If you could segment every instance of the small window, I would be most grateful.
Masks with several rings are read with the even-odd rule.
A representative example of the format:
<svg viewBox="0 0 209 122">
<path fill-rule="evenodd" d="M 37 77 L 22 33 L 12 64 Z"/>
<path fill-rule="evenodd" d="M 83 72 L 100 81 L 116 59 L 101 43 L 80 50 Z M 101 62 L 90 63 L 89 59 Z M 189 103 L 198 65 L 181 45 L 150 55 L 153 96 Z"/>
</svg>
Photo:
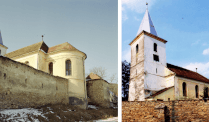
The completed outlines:
<svg viewBox="0 0 209 122">
<path fill-rule="evenodd" d="M 53 63 L 51 63 L 53 62 L 49 63 L 49 74 L 53 75 Z"/>
<path fill-rule="evenodd" d="M 196 98 L 200 97 L 199 96 L 199 90 L 198 85 L 195 86 Z"/>
<path fill-rule="evenodd" d="M 208 87 L 205 87 L 204 90 L 204 98 L 208 98 Z"/>
<path fill-rule="evenodd" d="M 154 51 L 157 52 L 157 45 L 158 44 L 154 43 Z"/>
<path fill-rule="evenodd" d="M 0 56 L 1 54 L 1 49 L 0 51 Z"/>
<path fill-rule="evenodd" d="M 66 75 L 71 75 L 71 62 L 72 61 L 68 60 L 66 62 Z"/>
<path fill-rule="evenodd" d="M 170 101 L 170 98 L 168 98 L 168 101 Z"/>
<path fill-rule="evenodd" d="M 159 56 L 157 55 L 153 55 L 153 57 L 154 61 L 158 61 L 159 63 Z"/>
<path fill-rule="evenodd" d="M 186 83 L 184 81 L 182 85 L 183 91 L 183 96 L 187 97 L 185 96 L 187 96 L 186 89 Z"/>
<path fill-rule="evenodd" d="M 138 43 L 136 46 L 136 53 L 138 53 Z"/>
<path fill-rule="evenodd" d="M 156 69 L 156 74 L 157 72 L 157 67 Z"/>
<path fill-rule="evenodd" d="M 137 69 L 136 71 L 136 76 L 137 74 Z"/>
</svg>

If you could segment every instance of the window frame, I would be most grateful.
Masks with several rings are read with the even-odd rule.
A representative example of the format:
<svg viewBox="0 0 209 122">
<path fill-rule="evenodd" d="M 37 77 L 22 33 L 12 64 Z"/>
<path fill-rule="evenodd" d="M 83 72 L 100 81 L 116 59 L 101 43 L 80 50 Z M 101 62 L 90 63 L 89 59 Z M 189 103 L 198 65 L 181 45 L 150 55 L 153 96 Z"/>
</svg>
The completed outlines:
<svg viewBox="0 0 209 122">
<path fill-rule="evenodd" d="M 70 59 L 68 59 L 65 61 L 65 74 L 66 76 L 72 76 L 72 61 Z M 69 61 L 69 63 L 68 66 L 67 66 L 67 61 Z M 69 66 L 71 67 L 69 68 Z M 67 67 L 68 67 L 68 68 Z M 69 72 L 70 72 L 70 73 Z"/>
<path fill-rule="evenodd" d="M 53 75 L 53 62 L 50 62 L 48 66 L 49 74 Z M 51 65 L 51 66 L 50 67 L 50 65 Z"/>
<path fill-rule="evenodd" d="M 138 43 L 136 46 L 136 54 L 137 54 L 139 49 L 138 48 Z"/>
<path fill-rule="evenodd" d="M 153 60 L 157 62 L 161 62 L 159 60 L 159 56 L 155 54 L 153 54 Z M 157 59 L 156 60 L 156 58 L 157 58 Z"/>
<path fill-rule="evenodd" d="M 182 84 L 182 88 L 183 96 L 186 97 L 187 97 L 187 90 L 186 87 L 187 89 L 186 84 L 184 81 Z"/>
<path fill-rule="evenodd" d="M 155 52 L 157 52 L 157 44 L 155 43 L 154 42 L 153 47 Z"/>
<path fill-rule="evenodd" d="M 195 94 L 196 98 L 199 98 L 199 88 L 197 84 L 195 87 Z"/>
</svg>

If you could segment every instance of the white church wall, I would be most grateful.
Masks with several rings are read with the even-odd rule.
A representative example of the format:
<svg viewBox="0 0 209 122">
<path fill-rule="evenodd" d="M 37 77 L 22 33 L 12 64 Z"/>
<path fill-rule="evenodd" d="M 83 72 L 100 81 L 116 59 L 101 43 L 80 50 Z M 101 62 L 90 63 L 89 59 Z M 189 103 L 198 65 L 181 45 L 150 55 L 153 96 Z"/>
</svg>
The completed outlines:
<svg viewBox="0 0 209 122">
<path fill-rule="evenodd" d="M 132 42 L 131 49 L 131 67 L 135 66 L 138 62 L 140 62 L 144 60 L 144 41 L 143 43 L 144 36 L 143 35 L 137 39 L 136 40 L 133 44 Z M 136 46 L 138 43 L 138 52 L 136 55 Z"/>
<path fill-rule="evenodd" d="M 129 84 L 129 96 L 128 101 L 134 101 L 135 99 L 135 80 L 134 79 L 130 79 Z"/>
<path fill-rule="evenodd" d="M 7 48 L 0 44 L 0 48 L 1 52 L 0 55 L 4 56 L 6 54 Z"/>
<path fill-rule="evenodd" d="M 46 53 L 42 50 L 40 50 L 38 54 L 38 69 L 48 73 L 48 71 L 46 65 Z"/>
<path fill-rule="evenodd" d="M 174 81 L 175 75 L 171 75 L 173 76 L 166 77 L 165 80 L 165 87 L 169 87 L 174 86 Z"/>
<path fill-rule="evenodd" d="M 159 63 L 163 65 L 164 66 L 166 66 L 166 44 L 162 42 L 150 37 L 146 35 L 144 35 L 144 46 L 145 60 L 150 62 L 154 62 L 153 58 L 153 54 L 155 54 L 159 56 Z M 155 42 L 157 45 L 157 52 L 155 52 L 153 46 Z"/>
<path fill-rule="evenodd" d="M 177 97 L 175 98 L 184 99 L 202 99 L 203 93 L 204 87 L 208 87 L 209 89 L 209 84 L 207 83 L 200 82 L 195 80 L 184 78 L 176 76 L 175 78 L 177 79 L 176 81 L 177 85 L 175 84 L 177 87 L 178 85 L 178 94 L 176 95 Z M 186 96 L 187 97 L 183 96 L 183 87 L 182 85 L 184 81 L 186 84 Z M 196 96 L 195 87 L 197 84 L 198 86 L 198 91 L 199 93 L 198 98 L 196 98 L 195 94 Z"/>
<path fill-rule="evenodd" d="M 48 67 L 49 63 L 52 62 L 53 62 L 53 75 L 63 77 L 69 80 L 68 92 L 69 96 L 82 97 L 83 99 L 86 95 L 85 78 L 85 73 L 84 69 L 83 60 L 86 60 L 82 57 L 84 57 L 84 54 L 80 52 L 76 51 L 60 51 L 60 52 L 48 54 L 47 58 L 46 59 L 46 67 Z M 70 60 L 71 62 L 71 75 L 66 75 L 66 60 Z"/>
<path fill-rule="evenodd" d="M 157 91 L 162 89 L 166 87 L 165 78 L 164 77 L 160 77 L 155 75 L 149 74 L 147 73 L 145 76 L 145 83 L 144 81 L 145 88 L 144 86 L 145 90 Z"/>
<path fill-rule="evenodd" d="M 165 77 L 166 55 L 166 47 L 165 43 L 162 42 L 152 38 L 146 35 L 145 34 L 144 41 L 144 49 L 145 59 L 144 63 L 145 77 L 145 89 L 153 91 L 160 90 L 168 86 L 167 84 L 164 75 Z M 159 62 L 153 60 L 153 54 L 155 54 L 159 56 Z M 154 51 L 154 43 L 158 44 L 157 45 L 157 52 Z"/>
<path fill-rule="evenodd" d="M 140 63 L 133 67 L 131 67 L 130 72 L 130 78 L 133 78 L 139 75 L 140 74 L 144 74 L 144 62 L 140 62 Z"/>
<path fill-rule="evenodd" d="M 37 66 L 38 60 L 37 61 L 38 57 L 38 53 L 37 52 L 33 53 L 30 53 L 26 54 L 23 56 L 15 57 L 10 59 L 23 63 L 26 63 L 28 60 L 29 64 L 28 65 L 36 69 L 37 69 L 38 64 Z"/>
<path fill-rule="evenodd" d="M 132 79 L 130 79 L 129 84 L 129 101 L 133 101 L 135 100 L 139 101 L 143 101 L 145 100 L 144 85 L 144 74 L 142 74 Z"/>
<path fill-rule="evenodd" d="M 130 76 L 129 93 L 129 101 L 133 101 L 135 100 L 140 101 L 144 101 L 144 35 L 139 36 L 141 37 L 137 37 L 137 38 L 131 45 L 131 63 Z M 138 53 L 136 53 L 136 46 L 138 43 Z"/>
</svg>

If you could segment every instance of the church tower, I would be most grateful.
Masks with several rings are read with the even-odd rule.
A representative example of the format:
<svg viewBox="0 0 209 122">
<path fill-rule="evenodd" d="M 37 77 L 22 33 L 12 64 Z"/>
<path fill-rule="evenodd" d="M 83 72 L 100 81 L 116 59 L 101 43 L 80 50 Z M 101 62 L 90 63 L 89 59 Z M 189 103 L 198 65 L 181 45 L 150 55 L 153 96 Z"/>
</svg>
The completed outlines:
<svg viewBox="0 0 209 122">
<path fill-rule="evenodd" d="M 8 48 L 7 47 L 3 45 L 3 39 L 2 41 L 1 30 L 0 32 L 0 56 L 4 56 L 5 55 Z"/>
<path fill-rule="evenodd" d="M 156 92 L 166 87 L 167 87 L 165 80 L 166 58 L 166 43 L 167 41 L 159 37 L 158 36 L 151 18 L 147 7 L 145 14 L 138 30 L 137 35 L 133 41 L 129 44 L 131 47 L 131 67 L 130 71 L 129 92 L 129 101 L 144 101 L 146 97 L 147 97 Z"/>
</svg>

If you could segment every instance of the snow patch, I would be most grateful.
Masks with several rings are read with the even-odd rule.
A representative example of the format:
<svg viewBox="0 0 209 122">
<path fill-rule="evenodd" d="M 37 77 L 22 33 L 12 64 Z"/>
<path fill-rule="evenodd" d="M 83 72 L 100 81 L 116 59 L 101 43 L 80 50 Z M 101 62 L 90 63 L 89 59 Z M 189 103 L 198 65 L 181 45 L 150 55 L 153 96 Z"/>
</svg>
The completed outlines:
<svg viewBox="0 0 209 122">
<path fill-rule="evenodd" d="M 28 119 L 28 115 L 29 116 L 35 121 L 39 122 L 39 120 L 33 118 L 32 116 L 39 116 L 39 115 L 48 120 L 42 113 L 42 111 L 38 111 L 38 109 L 30 108 L 25 108 L 23 109 L 9 109 L 0 111 L 0 114 L 4 117 L 8 116 L 8 119 L 7 117 L 6 121 L 15 120 L 23 122 L 28 121 L 29 121 Z M 1 116 L 0 118 L 2 118 Z"/>
<path fill-rule="evenodd" d="M 88 105 L 88 108 L 95 109 L 97 110 L 99 108 L 94 105 Z"/>
</svg>

